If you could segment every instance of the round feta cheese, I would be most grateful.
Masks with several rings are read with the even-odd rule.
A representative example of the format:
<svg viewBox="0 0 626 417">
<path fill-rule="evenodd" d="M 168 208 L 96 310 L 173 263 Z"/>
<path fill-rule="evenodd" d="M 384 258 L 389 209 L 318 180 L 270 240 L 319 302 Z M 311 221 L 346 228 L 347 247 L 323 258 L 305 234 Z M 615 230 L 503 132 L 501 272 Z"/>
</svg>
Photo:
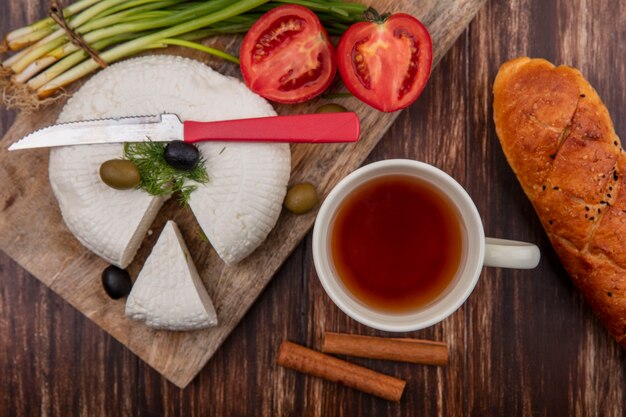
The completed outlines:
<svg viewBox="0 0 626 417">
<path fill-rule="evenodd" d="M 276 115 L 270 104 L 249 90 L 237 79 L 220 74 L 198 61 L 175 56 L 158 55 L 137 58 L 117 63 L 96 74 L 79 89 L 67 103 L 58 119 L 59 123 L 93 119 L 166 113 L 175 113 L 183 120 L 209 121 L 270 116 Z M 192 193 L 189 204 L 201 227 L 220 257 L 228 264 L 237 263 L 254 251 L 264 240 L 277 221 L 290 173 L 290 152 L 288 144 L 205 142 L 197 145 L 205 159 L 209 180 Z M 165 198 L 151 196 L 140 190 L 115 190 L 103 183 L 97 174 L 103 161 L 123 157 L 123 144 L 63 146 L 51 150 L 49 169 L 50 181 L 66 224 L 81 243 L 109 262 L 125 268 L 132 260 Z"/>
</svg>

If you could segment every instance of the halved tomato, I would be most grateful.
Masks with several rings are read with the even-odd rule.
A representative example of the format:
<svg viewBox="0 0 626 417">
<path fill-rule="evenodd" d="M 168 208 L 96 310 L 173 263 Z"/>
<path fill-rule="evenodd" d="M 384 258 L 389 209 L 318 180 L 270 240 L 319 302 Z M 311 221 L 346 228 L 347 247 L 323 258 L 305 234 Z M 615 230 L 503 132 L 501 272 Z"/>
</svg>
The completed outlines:
<svg viewBox="0 0 626 417">
<path fill-rule="evenodd" d="M 315 14 L 307 8 L 296 5 L 284 5 L 271 10 L 262 16 L 251 28 L 245 36 L 240 51 L 240 67 L 247 86 L 253 91 L 268 99 L 283 103 L 293 103 L 305 101 L 323 92 L 331 83 L 336 73 L 336 62 L 335 51 L 329 40 L 328 35 Z"/>
<path fill-rule="evenodd" d="M 398 13 L 389 17 L 376 15 L 377 19 L 373 21 L 356 23 L 345 32 L 340 41 L 337 50 L 339 71 L 344 82 L 349 91 L 364 102 L 381 111 L 390 112 L 404 108 L 413 102 L 419 97 L 429 78 L 432 64 L 432 43 L 429 33 L 420 21 L 408 14 Z"/>
</svg>

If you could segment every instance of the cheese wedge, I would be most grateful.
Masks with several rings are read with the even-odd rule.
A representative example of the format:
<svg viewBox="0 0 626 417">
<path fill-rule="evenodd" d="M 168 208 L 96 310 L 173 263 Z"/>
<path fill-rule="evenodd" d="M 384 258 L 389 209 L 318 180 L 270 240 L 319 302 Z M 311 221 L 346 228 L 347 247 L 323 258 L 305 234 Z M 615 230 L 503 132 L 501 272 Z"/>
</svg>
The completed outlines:
<svg viewBox="0 0 626 417">
<path fill-rule="evenodd" d="M 151 253 L 147 259 L 132 288 L 127 300 L 125 314 L 132 319 L 144 321 L 148 326 L 156 329 L 179 330 L 192 330 L 206 328 L 217 324 L 217 317 L 211 300 L 201 280 L 180 232 L 176 224 L 172 221 L 168 221 Z"/>
<path fill-rule="evenodd" d="M 207 121 L 269 116 L 276 114 L 270 104 L 249 90 L 237 79 L 221 75 L 202 63 L 186 58 L 160 55 L 132 59 L 115 64 L 95 75 L 80 88 L 67 103 L 59 117 L 58 122 L 136 115 L 175 113 L 183 120 Z M 291 169 L 290 152 L 288 144 L 206 142 L 197 146 L 207 160 L 206 167 L 210 182 L 201 185 L 192 195 L 190 205 L 200 225 L 220 257 L 229 264 L 241 261 L 263 242 L 279 216 Z M 123 157 L 123 144 L 63 147 L 51 150 L 49 169 L 50 182 L 68 228 L 87 248 L 115 265 L 126 267 L 132 260 L 164 199 L 151 196 L 140 190 L 115 191 L 101 182 L 98 172 L 100 164 L 106 160 Z"/>
</svg>

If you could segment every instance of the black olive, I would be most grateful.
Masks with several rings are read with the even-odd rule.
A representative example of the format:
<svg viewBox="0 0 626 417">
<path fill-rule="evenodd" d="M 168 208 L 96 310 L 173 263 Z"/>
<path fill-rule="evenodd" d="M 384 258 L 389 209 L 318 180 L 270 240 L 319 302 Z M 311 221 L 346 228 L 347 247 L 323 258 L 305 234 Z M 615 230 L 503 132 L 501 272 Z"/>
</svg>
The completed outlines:
<svg viewBox="0 0 626 417">
<path fill-rule="evenodd" d="M 165 149 L 164 156 L 165 161 L 174 168 L 187 171 L 194 169 L 199 159 L 199 151 L 197 147 L 191 144 L 179 140 L 175 140 L 168 143 Z"/>
<path fill-rule="evenodd" d="M 102 274 L 102 284 L 107 294 L 113 299 L 117 299 L 126 296 L 130 293 L 132 285 L 129 273 L 125 270 L 113 265 L 111 265 L 105 269 Z"/>
</svg>

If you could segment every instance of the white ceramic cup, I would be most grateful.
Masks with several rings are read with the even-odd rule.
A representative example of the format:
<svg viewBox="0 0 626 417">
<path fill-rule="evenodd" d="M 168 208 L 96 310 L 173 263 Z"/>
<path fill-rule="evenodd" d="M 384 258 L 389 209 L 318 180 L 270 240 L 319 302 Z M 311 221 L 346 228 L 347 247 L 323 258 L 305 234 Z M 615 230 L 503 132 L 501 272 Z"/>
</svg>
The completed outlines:
<svg viewBox="0 0 626 417">
<path fill-rule="evenodd" d="M 386 331 L 401 332 L 423 329 L 441 321 L 450 315 L 462 305 L 475 287 L 483 266 L 528 269 L 536 267 L 540 258 L 539 247 L 528 243 L 501 239 L 485 238 L 482 222 L 476 207 L 466 191 L 448 174 L 428 164 L 412 160 L 394 159 L 372 163 L 356 170 L 341 180 L 325 199 L 318 213 L 313 233 L 313 255 L 315 267 L 320 280 L 327 294 L 342 311 L 357 321 L 370 327 Z M 336 213 L 342 202 L 353 190 L 375 178 L 389 175 L 406 175 L 415 177 L 429 184 L 447 198 L 455 208 L 460 218 L 463 240 L 461 261 L 456 274 L 446 289 L 432 302 L 413 311 L 398 313 L 391 313 L 377 310 L 365 304 L 354 296 L 346 287 L 338 276 L 333 263 L 330 245 L 331 231 Z"/>
</svg>

